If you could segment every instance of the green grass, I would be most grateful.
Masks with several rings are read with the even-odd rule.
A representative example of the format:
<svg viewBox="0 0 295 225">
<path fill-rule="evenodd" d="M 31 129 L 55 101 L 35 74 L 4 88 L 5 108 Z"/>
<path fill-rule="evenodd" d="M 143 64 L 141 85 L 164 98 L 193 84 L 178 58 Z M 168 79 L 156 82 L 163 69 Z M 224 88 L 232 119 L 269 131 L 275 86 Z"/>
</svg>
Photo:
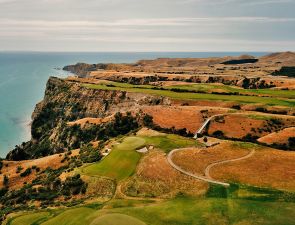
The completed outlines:
<svg viewBox="0 0 295 225">
<path fill-rule="evenodd" d="M 200 198 L 180 197 L 175 199 L 139 207 L 124 207 L 98 210 L 82 207 L 73 209 L 69 209 L 53 218 L 48 220 L 44 225 L 77 225 L 122 224 L 127 221 L 131 224 L 142 224 L 142 222 L 148 225 L 166 225 L 213 224 L 259 224 L 288 225 L 294 224 L 295 204 L 291 202 L 269 201 L 262 201 L 242 199 L 222 198 L 211 197 L 207 198 Z M 22 221 L 21 225 L 29 225 L 29 223 Z"/>
<path fill-rule="evenodd" d="M 107 214 L 100 217 L 99 217 L 90 224 L 92 225 L 145 225 L 145 223 L 133 217 L 127 215 L 115 213 L 111 213 L 113 214 Z"/>
<path fill-rule="evenodd" d="M 7 225 L 24 225 L 39 224 L 37 223 L 47 219 L 50 215 L 50 213 L 48 212 L 35 212 L 37 213 L 32 213 L 23 215 L 15 218 Z"/>
<path fill-rule="evenodd" d="M 191 146 L 200 146 L 200 143 L 199 143 L 193 139 L 183 137 L 176 135 L 170 134 L 160 136 L 145 136 L 127 137 L 123 139 L 122 143 L 119 144 L 113 147 L 113 149 L 109 155 L 101 161 L 97 163 L 92 164 L 81 169 L 83 174 L 93 176 L 99 176 L 108 177 L 115 180 L 119 181 L 124 179 L 130 176 L 134 173 L 137 164 L 141 156 L 141 154 L 135 151 L 145 145 L 152 145 L 157 148 L 161 149 L 166 152 L 168 152 L 176 148 L 179 148 Z"/>
<path fill-rule="evenodd" d="M 246 94 L 251 95 L 255 94 L 256 95 L 268 95 L 274 97 L 295 99 L 295 90 L 288 90 L 268 89 L 243 89 L 235 86 L 225 85 L 208 84 L 204 84 L 200 83 L 201 84 L 176 85 L 175 85 L 167 87 L 167 89 L 177 88 L 182 90 L 195 91 L 202 91 L 206 92 L 213 91 L 216 89 L 222 90 L 226 92 L 237 92 L 241 94 Z"/>
<path fill-rule="evenodd" d="M 269 120 L 273 118 L 278 118 L 274 116 L 264 115 L 251 114 L 246 116 L 249 118 L 259 120 L 265 120 L 263 121 L 268 120 Z"/>
<path fill-rule="evenodd" d="M 82 173 L 92 176 L 102 176 L 111 178 L 119 181 L 126 178 L 130 176 L 134 173 L 136 166 L 141 156 L 142 155 L 134 150 L 138 148 L 145 144 L 145 139 L 138 137 L 128 137 L 124 139 L 123 138 L 123 142 L 115 146 L 109 155 L 101 161 L 97 163 L 92 164 L 82 169 Z"/>
<path fill-rule="evenodd" d="M 275 105 L 293 107 L 295 106 L 295 99 L 281 99 L 273 97 L 246 96 L 234 95 L 222 95 L 218 94 L 200 93 L 189 93 L 191 92 L 184 93 L 176 92 L 165 90 L 149 89 L 153 86 L 143 88 L 137 85 L 133 85 L 129 84 L 126 86 L 119 86 L 122 84 L 118 82 L 116 87 L 111 87 L 101 84 L 95 85 L 97 84 L 83 84 L 82 86 L 93 89 L 112 90 L 118 90 L 131 92 L 151 94 L 169 97 L 174 99 L 191 100 L 200 100 L 223 101 L 231 101 L 240 103 L 244 104 L 249 103 L 259 103 L 267 105 Z"/>
<path fill-rule="evenodd" d="M 73 225 L 86 224 L 90 224 L 90 220 L 89 222 L 88 217 L 89 216 L 95 212 L 96 212 L 96 210 L 91 208 L 83 207 L 79 208 L 78 208 L 67 210 L 63 212 L 55 217 L 51 219 L 50 219 L 44 223 L 41 224 L 44 225 Z M 22 225 L 27 225 L 23 223 Z"/>
<path fill-rule="evenodd" d="M 41 224 L 50 225 L 78 225 L 123 224 L 140 225 L 144 224 L 151 225 L 155 225 L 212 224 L 251 224 L 288 225 L 294 224 L 293 217 L 295 213 L 295 194 L 272 189 L 255 187 L 237 184 L 233 184 L 228 188 L 211 184 L 207 196 L 195 198 L 186 196 L 179 194 L 176 198 L 159 202 L 119 199 L 114 199 L 109 202 L 105 203 L 106 208 L 96 207 L 79 207 L 57 212 L 55 217 L 51 218 L 44 214 L 42 218 L 47 217 L 48 221 Z M 20 216 L 12 220 L 12 225 L 18 224 L 27 225 L 34 221 L 26 215 Z M 31 218 L 35 217 L 36 213 L 32 213 Z"/>
<path fill-rule="evenodd" d="M 145 139 L 137 137 L 126 137 L 123 141 L 123 142 L 116 146 L 117 149 L 122 150 L 132 150 L 137 149 L 144 146 L 145 142 Z"/>
<path fill-rule="evenodd" d="M 168 135 L 158 136 L 145 136 L 141 137 L 144 138 L 147 144 L 153 145 L 155 147 L 163 150 L 167 153 L 176 148 L 181 148 L 195 146 L 200 146 L 201 144 L 195 140 L 191 138 L 187 138 L 176 135 L 170 134 L 166 134 Z"/>
</svg>

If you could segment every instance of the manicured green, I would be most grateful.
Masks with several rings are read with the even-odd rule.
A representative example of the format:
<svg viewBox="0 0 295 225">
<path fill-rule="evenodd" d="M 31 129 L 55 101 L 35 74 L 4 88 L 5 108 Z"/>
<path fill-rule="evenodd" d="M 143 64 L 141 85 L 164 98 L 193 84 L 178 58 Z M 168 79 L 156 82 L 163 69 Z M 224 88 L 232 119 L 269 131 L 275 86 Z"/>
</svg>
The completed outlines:
<svg viewBox="0 0 295 225">
<path fill-rule="evenodd" d="M 113 214 L 107 214 L 99 217 L 92 222 L 91 225 L 145 225 L 145 223 L 133 217 L 127 215 L 115 213 L 111 213 Z"/>
<path fill-rule="evenodd" d="M 123 142 L 114 147 L 110 154 L 100 162 L 92 164 L 82 169 L 82 172 L 87 175 L 92 175 L 109 177 L 118 181 L 126 178 L 130 176 L 134 173 L 136 166 L 141 156 L 142 155 L 134 150 L 138 148 L 145 144 L 145 139 L 138 137 L 128 137 L 124 139 L 123 138 Z"/>
<path fill-rule="evenodd" d="M 168 90 L 162 90 L 146 88 L 141 88 L 136 85 L 132 85 L 132 87 L 110 86 L 99 84 L 83 84 L 83 86 L 89 88 L 93 89 L 110 90 L 118 90 L 131 92 L 151 94 L 169 97 L 174 99 L 191 100 L 200 100 L 223 101 L 231 101 L 241 103 L 243 104 L 248 103 L 259 103 L 269 105 L 278 105 L 282 106 L 295 107 L 295 99 L 281 99 L 273 97 L 246 96 L 236 95 L 225 95 L 215 94 L 203 93 L 179 92 L 175 92 Z"/>
<path fill-rule="evenodd" d="M 201 144 L 195 140 L 191 138 L 186 138 L 181 136 L 170 134 L 166 134 L 168 135 L 154 136 L 146 136 L 142 137 L 146 140 L 146 143 L 152 145 L 157 148 L 164 150 L 167 153 L 176 148 L 181 148 L 195 146 L 200 146 Z"/>
<path fill-rule="evenodd" d="M 17 217 L 10 222 L 9 224 L 12 225 L 26 225 L 37 224 L 37 223 L 47 219 L 49 217 L 50 213 L 48 212 L 35 212 L 37 213 L 33 213 L 27 214 Z"/>
<path fill-rule="evenodd" d="M 123 139 L 123 142 L 116 146 L 117 149 L 122 150 L 132 150 L 137 149 L 143 146 L 144 146 L 145 142 L 145 139 L 137 137 L 127 137 Z"/>
</svg>

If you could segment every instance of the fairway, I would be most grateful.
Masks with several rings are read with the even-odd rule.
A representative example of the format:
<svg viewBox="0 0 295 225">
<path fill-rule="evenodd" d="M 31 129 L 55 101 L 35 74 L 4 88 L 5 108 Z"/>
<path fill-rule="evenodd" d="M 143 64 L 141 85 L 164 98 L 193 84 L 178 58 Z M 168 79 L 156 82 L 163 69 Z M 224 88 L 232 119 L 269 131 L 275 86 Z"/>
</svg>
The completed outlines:
<svg viewBox="0 0 295 225">
<path fill-rule="evenodd" d="M 143 222 L 133 217 L 122 214 L 114 213 L 112 214 L 110 214 L 104 215 L 100 217 L 93 221 L 90 225 L 128 225 L 146 225 Z"/>
<path fill-rule="evenodd" d="M 223 198 L 215 197 L 199 198 L 179 197 L 175 199 L 167 200 L 156 204 L 146 205 L 143 207 L 122 207 L 99 210 L 84 207 L 66 210 L 55 217 L 42 224 L 43 225 L 108 225 L 118 224 L 139 225 L 164 225 L 201 224 L 207 225 L 212 224 L 245 224 L 250 225 L 254 224 L 285 225 L 294 225 L 293 216 L 295 213 L 295 203 L 291 202 L 264 200 L 236 199 L 229 196 Z M 26 225 L 33 224 L 34 220 L 27 220 L 28 216 L 21 216 L 14 220 L 11 225 L 19 224 Z M 248 192 L 253 196 L 255 193 Z M 34 213 L 31 218 L 33 218 L 36 213 Z"/>
<path fill-rule="evenodd" d="M 111 90 L 117 90 L 130 92 L 141 93 L 151 94 L 169 97 L 173 99 L 190 100 L 199 100 L 222 101 L 231 101 L 245 104 L 248 103 L 259 103 L 267 105 L 275 105 L 293 107 L 295 106 L 295 99 L 282 99 L 274 97 L 264 97 L 254 96 L 232 95 L 227 95 L 215 94 L 203 93 L 181 92 L 175 92 L 168 90 L 163 90 L 148 88 L 144 87 L 144 88 L 139 87 L 136 85 L 131 85 L 127 87 L 123 87 L 119 86 L 120 82 L 117 86 L 108 86 L 100 84 L 82 84 L 82 86 L 92 89 Z"/>
<path fill-rule="evenodd" d="M 78 208 L 67 210 L 66 211 L 51 219 L 41 224 L 44 225 L 71 225 L 88 224 L 90 223 L 87 219 L 88 216 L 95 212 L 95 210 L 93 209 L 88 208 L 84 207 L 80 207 L 82 208 Z M 22 225 L 26 225 L 24 222 Z"/>
<path fill-rule="evenodd" d="M 139 152 L 134 151 L 145 144 L 145 139 L 138 137 L 128 137 L 123 140 L 123 142 L 115 146 L 109 155 L 100 162 L 93 164 L 82 169 L 82 172 L 87 175 L 94 176 L 101 176 L 108 177 L 114 179 L 118 181 L 126 178 L 130 176 L 134 173 L 136 166 L 141 156 Z"/>
<path fill-rule="evenodd" d="M 44 218 L 45 222 L 46 220 L 50 215 L 50 213 L 48 212 L 36 212 L 38 213 L 33 213 L 17 217 L 10 222 L 11 225 L 24 225 L 37 224 L 37 222 L 41 222 Z"/>
</svg>

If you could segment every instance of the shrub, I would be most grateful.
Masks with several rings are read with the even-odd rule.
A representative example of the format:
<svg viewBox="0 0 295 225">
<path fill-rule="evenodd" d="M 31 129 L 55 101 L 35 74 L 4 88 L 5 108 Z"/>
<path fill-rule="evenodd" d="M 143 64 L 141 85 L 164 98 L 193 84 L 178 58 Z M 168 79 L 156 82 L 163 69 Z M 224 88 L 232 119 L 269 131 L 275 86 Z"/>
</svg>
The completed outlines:
<svg viewBox="0 0 295 225">
<path fill-rule="evenodd" d="M 219 138 L 223 138 L 224 136 L 224 132 L 220 130 L 216 130 L 218 131 L 214 131 L 212 135 Z"/>
<path fill-rule="evenodd" d="M 9 184 L 9 179 L 7 175 L 4 175 L 3 182 L 3 186 L 7 187 Z"/>
<path fill-rule="evenodd" d="M 16 170 L 16 173 L 19 173 L 24 169 L 20 166 L 18 166 Z"/>
<path fill-rule="evenodd" d="M 25 177 L 31 174 L 32 173 L 32 169 L 31 168 L 27 168 L 24 172 L 20 174 L 21 177 Z"/>
</svg>

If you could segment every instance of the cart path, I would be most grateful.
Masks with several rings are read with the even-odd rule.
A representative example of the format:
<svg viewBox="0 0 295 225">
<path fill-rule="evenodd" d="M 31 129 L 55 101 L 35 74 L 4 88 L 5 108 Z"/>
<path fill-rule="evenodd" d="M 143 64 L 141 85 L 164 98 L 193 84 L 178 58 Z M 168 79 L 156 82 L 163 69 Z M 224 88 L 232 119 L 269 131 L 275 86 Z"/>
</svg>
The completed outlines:
<svg viewBox="0 0 295 225">
<path fill-rule="evenodd" d="M 175 164 L 172 160 L 172 155 L 176 152 L 190 149 L 192 148 L 182 148 L 180 149 L 175 149 L 170 152 L 169 153 L 167 157 L 168 163 L 175 169 L 182 173 L 195 178 L 201 180 L 214 184 L 216 184 L 229 187 L 228 186 L 231 184 L 216 180 L 214 180 L 210 175 L 210 169 L 215 166 L 221 164 L 242 160 L 246 159 L 252 156 L 255 152 L 254 148 L 253 150 L 252 150 L 246 155 L 238 158 L 220 161 L 212 163 L 207 166 L 205 170 L 205 176 L 197 175 L 194 174 L 190 172 L 186 171 L 180 167 Z"/>
</svg>

